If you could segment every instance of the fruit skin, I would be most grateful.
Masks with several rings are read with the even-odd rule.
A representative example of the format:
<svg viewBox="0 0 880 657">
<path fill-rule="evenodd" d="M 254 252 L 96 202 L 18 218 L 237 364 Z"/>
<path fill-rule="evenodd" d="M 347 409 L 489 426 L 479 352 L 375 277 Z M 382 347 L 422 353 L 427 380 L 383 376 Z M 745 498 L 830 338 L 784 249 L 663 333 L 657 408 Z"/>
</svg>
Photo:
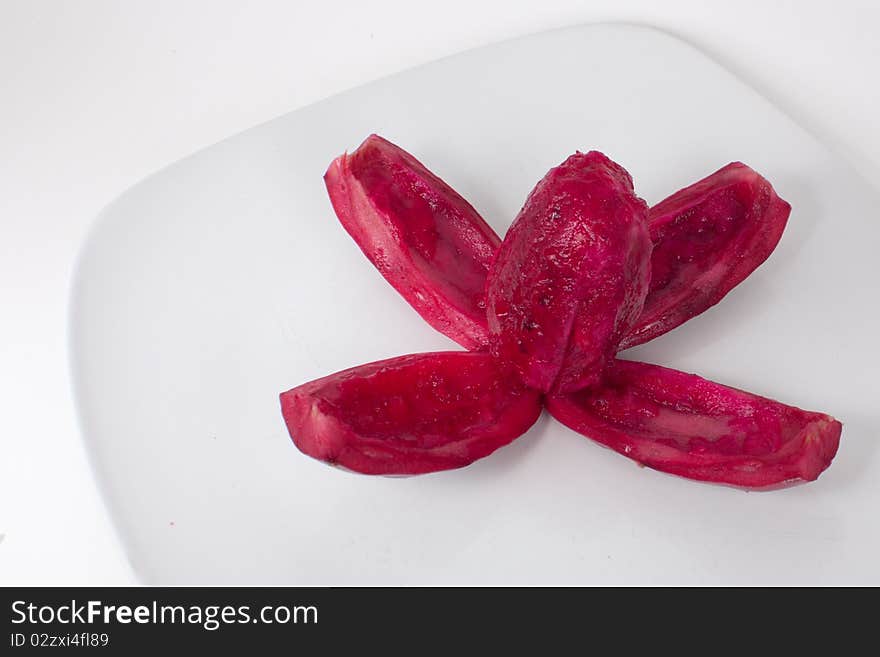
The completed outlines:
<svg viewBox="0 0 880 657">
<path fill-rule="evenodd" d="M 745 164 L 734 162 L 705 178 L 677 192 L 649 210 L 649 225 L 653 246 L 650 287 L 641 317 L 621 343 L 621 349 L 641 344 L 667 332 L 718 303 L 730 290 L 741 282 L 769 257 L 781 237 L 791 210 L 790 205 L 776 194 L 769 182 Z"/>
<path fill-rule="evenodd" d="M 540 415 L 542 406 L 540 394 L 501 376 L 486 352 L 434 352 L 403 356 L 359 366 L 305 384 L 280 394 L 281 407 L 292 441 L 303 453 L 328 463 L 365 474 L 410 475 L 463 467 L 507 444 L 528 430 Z"/>
<path fill-rule="evenodd" d="M 526 384 L 538 390 L 568 392 L 597 382 L 606 359 L 614 356 L 619 342 L 639 316 L 648 287 L 651 244 L 646 224 L 646 203 L 634 195 L 631 178 L 624 169 L 599 152 L 576 153 L 546 175 L 534 188 L 507 234 L 490 269 L 486 292 L 491 352 L 501 363 L 510 363 Z"/>
<path fill-rule="evenodd" d="M 333 207 L 342 225 L 383 276 L 429 324 L 467 349 L 482 349 L 488 341 L 484 295 L 485 280 L 490 263 L 500 243 L 500 239 L 470 204 L 408 153 L 378 135 L 371 135 L 352 154 L 344 154 L 333 161 L 325 174 L 324 179 Z"/>
<path fill-rule="evenodd" d="M 703 379 L 695 375 L 644 363 L 616 360 L 607 369 L 601 386 L 567 395 L 547 397 L 546 404 L 551 415 L 570 428 L 644 465 L 687 478 L 754 489 L 769 489 L 796 482 L 815 480 L 829 465 L 838 450 L 842 424 L 828 415 L 803 410 Z"/>
<path fill-rule="evenodd" d="M 781 236 L 791 209 L 766 180 L 742 163 L 733 163 L 668 198 L 650 210 L 650 233 L 645 232 L 645 203 L 634 196 L 629 174 L 599 152 L 577 153 L 547 175 L 532 192 L 500 250 L 498 238 L 465 200 L 406 152 L 372 134 L 355 153 L 336 158 L 324 178 L 339 219 L 374 264 L 431 325 L 469 349 L 491 348 L 491 354 L 443 352 L 405 356 L 360 366 L 300 386 L 281 395 L 282 412 L 295 445 L 306 454 L 341 467 L 369 474 L 408 475 L 462 467 L 524 434 L 541 413 L 543 390 L 549 412 L 569 427 L 649 467 L 688 478 L 754 489 L 769 489 L 817 478 L 837 454 L 842 424 L 830 416 L 804 410 L 655 365 L 613 359 L 614 351 L 648 341 L 711 307 L 769 257 Z M 520 376 L 510 378 L 509 363 Z"/>
</svg>

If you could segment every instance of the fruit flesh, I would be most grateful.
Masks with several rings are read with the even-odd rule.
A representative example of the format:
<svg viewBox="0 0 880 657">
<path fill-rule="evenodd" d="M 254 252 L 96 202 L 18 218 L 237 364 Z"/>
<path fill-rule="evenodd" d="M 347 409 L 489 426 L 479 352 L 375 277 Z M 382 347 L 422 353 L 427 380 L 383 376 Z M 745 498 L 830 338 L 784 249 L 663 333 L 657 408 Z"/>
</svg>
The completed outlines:
<svg viewBox="0 0 880 657">
<path fill-rule="evenodd" d="M 354 153 L 341 155 L 331 163 L 324 178 L 334 209 L 340 221 L 368 258 L 386 279 L 429 324 L 468 349 L 481 349 L 487 342 L 484 288 L 489 265 L 501 241 L 470 204 L 408 153 L 377 135 L 370 135 Z"/>
<path fill-rule="evenodd" d="M 293 442 L 306 454 L 341 467 L 369 474 L 416 474 L 461 467 L 514 440 L 535 422 L 545 401 L 550 413 L 569 427 L 645 465 L 688 478 L 758 489 L 817 478 L 835 456 L 842 427 L 838 420 L 658 366 L 613 359 L 617 350 L 646 342 L 713 306 L 769 256 L 783 233 L 790 209 L 765 179 L 741 163 L 732 163 L 648 210 L 634 194 L 628 173 L 599 152 L 577 153 L 547 175 L 531 193 L 503 244 L 468 203 L 405 151 L 372 134 L 355 153 L 335 159 L 324 178 L 339 220 L 382 274 L 430 324 L 465 347 L 492 352 L 416 354 L 360 366 L 300 386 L 280 395 L 282 410 Z"/>
<path fill-rule="evenodd" d="M 404 356 L 355 367 L 303 385 L 281 394 L 281 407 L 292 440 L 302 452 L 317 459 L 361 473 L 394 475 L 417 474 L 461 467 L 487 455 L 521 435 L 536 421 L 541 411 L 541 395 L 501 376 L 490 356 L 484 352 L 437 352 Z"/>
<path fill-rule="evenodd" d="M 838 448 L 841 424 L 831 416 L 803 410 L 706 380 L 695 375 L 639 362 L 617 360 L 607 369 L 601 384 L 593 389 L 547 398 L 547 408 L 554 417 L 572 429 L 636 461 L 653 468 L 688 478 L 750 488 L 770 488 L 800 480 L 813 481 L 830 463 Z"/>
<path fill-rule="evenodd" d="M 704 179 L 679 191 L 649 210 L 649 224 L 653 248 L 651 263 L 651 281 L 642 316 L 621 343 L 621 349 L 641 344 L 671 330 L 717 303 L 768 258 L 780 239 L 790 212 L 790 205 L 777 195 L 768 181 L 744 164 L 735 161 Z"/>
<path fill-rule="evenodd" d="M 534 189 L 507 234 L 490 269 L 486 292 L 491 352 L 501 363 L 510 363 L 529 386 L 542 391 L 570 391 L 597 382 L 605 360 L 615 354 L 619 342 L 640 315 L 649 280 L 650 241 L 646 225 L 646 205 L 634 195 L 628 172 L 599 152 L 577 153 L 547 174 Z"/>
</svg>

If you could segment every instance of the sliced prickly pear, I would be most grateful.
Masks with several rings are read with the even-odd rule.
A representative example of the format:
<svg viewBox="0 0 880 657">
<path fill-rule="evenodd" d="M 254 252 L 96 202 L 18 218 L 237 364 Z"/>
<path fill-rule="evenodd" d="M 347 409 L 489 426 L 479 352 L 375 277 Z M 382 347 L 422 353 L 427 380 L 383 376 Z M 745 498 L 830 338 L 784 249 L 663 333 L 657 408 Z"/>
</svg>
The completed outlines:
<svg viewBox="0 0 880 657">
<path fill-rule="evenodd" d="M 620 341 L 640 315 L 649 280 L 650 239 L 646 225 L 646 204 L 634 195 L 629 173 L 602 154 L 594 151 L 586 154 L 576 153 L 546 175 L 533 190 L 507 234 L 492 265 L 487 283 L 487 301 L 491 351 L 501 363 L 511 363 L 528 385 L 542 391 L 569 391 L 597 382 L 605 360 L 614 354 Z"/>
<path fill-rule="evenodd" d="M 663 334 L 713 306 L 769 257 L 781 237 L 791 209 L 789 204 L 777 196 L 770 183 L 743 163 L 731 163 L 710 176 L 674 194 L 649 210 L 649 223 L 653 246 L 650 289 L 639 320 L 622 342 L 621 348 L 635 346 Z"/>
<path fill-rule="evenodd" d="M 541 396 L 515 381 L 500 376 L 491 357 L 485 352 L 438 352 L 403 356 L 356 367 L 308 383 L 281 394 L 281 407 L 291 438 L 302 452 L 317 459 L 361 473 L 394 475 L 417 474 L 462 467 L 493 452 L 526 432 L 541 414 Z"/>
<path fill-rule="evenodd" d="M 841 429 L 841 423 L 828 415 L 803 410 L 706 380 L 694 375 L 644 363 L 616 360 L 608 368 L 600 386 L 568 395 L 548 397 L 546 406 L 553 416 L 572 429 L 644 465 L 687 478 L 751 488 L 770 488 L 801 480 L 814 480 L 827 468 L 837 451 Z"/>
<path fill-rule="evenodd" d="M 332 162 L 324 177 L 333 207 L 341 223 L 381 274 L 430 325 L 468 349 L 485 347 L 487 339 L 484 291 L 487 270 L 501 240 L 470 204 L 408 153 L 377 135 L 371 135 L 352 154 L 344 154 Z"/>
</svg>

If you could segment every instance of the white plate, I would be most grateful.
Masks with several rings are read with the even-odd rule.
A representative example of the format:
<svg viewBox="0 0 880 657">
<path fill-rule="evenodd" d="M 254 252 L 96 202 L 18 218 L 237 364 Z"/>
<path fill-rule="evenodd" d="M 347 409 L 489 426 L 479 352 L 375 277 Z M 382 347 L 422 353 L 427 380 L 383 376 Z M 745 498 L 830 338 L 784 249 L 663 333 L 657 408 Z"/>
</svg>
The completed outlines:
<svg viewBox="0 0 880 657">
<path fill-rule="evenodd" d="M 130 190 L 104 212 L 83 251 L 72 299 L 73 373 L 85 437 L 102 487 L 137 573 L 148 583 L 428 584 L 475 583 L 676 583 L 709 584 L 880 583 L 880 461 L 877 450 L 880 313 L 877 307 L 878 198 L 827 150 L 748 87 L 693 48 L 665 34 L 645 28 L 602 25 L 541 34 L 469 52 L 365 86 L 249 130 L 177 163 Z M 713 310 L 626 356 L 672 366 L 840 418 L 845 425 L 839 456 L 818 482 L 760 495 L 696 483 L 641 468 L 544 417 L 520 440 L 466 469 L 407 479 L 371 478 L 331 469 L 298 453 L 287 436 L 278 405 L 278 392 L 343 368 L 399 354 L 456 347 L 425 324 L 372 268 L 335 219 L 320 179 L 330 159 L 376 131 L 409 150 L 463 194 L 502 235 L 533 184 L 575 149 L 599 148 L 626 166 L 649 204 L 737 158 L 765 174 L 794 208 L 786 233 L 772 258 Z"/>
</svg>

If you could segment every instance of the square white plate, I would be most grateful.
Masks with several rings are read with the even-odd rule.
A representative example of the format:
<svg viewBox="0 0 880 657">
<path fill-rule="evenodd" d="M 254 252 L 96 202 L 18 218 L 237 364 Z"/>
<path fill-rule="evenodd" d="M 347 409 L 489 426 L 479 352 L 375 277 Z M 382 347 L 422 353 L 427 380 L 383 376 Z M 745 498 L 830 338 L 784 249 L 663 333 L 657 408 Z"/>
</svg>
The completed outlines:
<svg viewBox="0 0 880 657">
<path fill-rule="evenodd" d="M 877 448 L 880 361 L 877 256 L 877 195 L 834 156 L 758 94 L 688 45 L 656 30 L 602 24 L 546 33 L 483 48 L 378 81 L 269 122 L 178 162 L 128 191 L 101 215 L 82 253 L 72 298 L 71 341 L 74 386 L 93 465 L 137 573 L 147 583 L 425 584 L 610 583 L 769 584 L 880 583 L 880 459 Z M 644 469 L 543 417 L 525 437 L 463 470 L 405 479 L 371 478 L 334 470 L 299 454 L 288 438 L 277 404 L 279 391 L 353 365 L 411 352 L 458 348 L 425 324 L 372 268 L 335 219 L 320 178 L 330 160 L 373 131 L 405 147 L 466 197 L 502 235 L 537 179 L 575 150 L 600 149 L 631 170 L 639 193 L 651 204 L 732 160 L 743 160 L 768 177 L 794 208 L 786 233 L 773 257 L 715 308 L 660 339 L 627 353 L 627 357 L 663 364 L 838 417 L 845 425 L 838 459 L 816 483 L 760 495 L 696 483 Z"/>
</svg>

